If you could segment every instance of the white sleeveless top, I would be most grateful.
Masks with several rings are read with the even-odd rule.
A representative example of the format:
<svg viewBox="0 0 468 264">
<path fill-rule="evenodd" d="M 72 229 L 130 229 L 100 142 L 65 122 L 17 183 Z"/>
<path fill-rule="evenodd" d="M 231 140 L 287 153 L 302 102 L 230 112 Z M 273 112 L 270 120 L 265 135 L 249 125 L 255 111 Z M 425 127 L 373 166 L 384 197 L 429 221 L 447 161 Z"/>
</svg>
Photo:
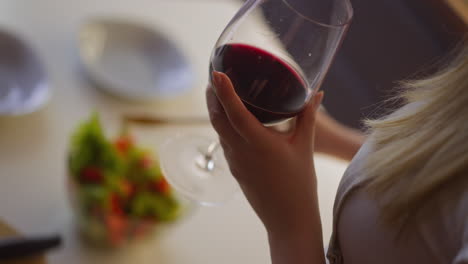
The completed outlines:
<svg viewBox="0 0 468 264">
<path fill-rule="evenodd" d="M 339 186 L 334 208 L 333 233 L 329 245 L 327 256 L 330 264 L 377 264 L 396 263 L 407 264 L 423 263 L 428 264 L 435 263 L 468 264 L 468 189 L 458 190 L 461 194 L 454 198 L 450 195 L 437 197 L 431 208 L 431 214 L 426 218 L 420 219 L 406 231 L 404 238 L 396 240 L 398 229 L 392 229 L 380 224 L 379 219 L 379 209 L 376 202 L 361 188 L 365 183 L 365 178 L 361 169 L 364 162 L 372 148 L 368 142 L 360 149 L 345 173 Z M 468 180 L 468 174 L 464 180 Z"/>
</svg>

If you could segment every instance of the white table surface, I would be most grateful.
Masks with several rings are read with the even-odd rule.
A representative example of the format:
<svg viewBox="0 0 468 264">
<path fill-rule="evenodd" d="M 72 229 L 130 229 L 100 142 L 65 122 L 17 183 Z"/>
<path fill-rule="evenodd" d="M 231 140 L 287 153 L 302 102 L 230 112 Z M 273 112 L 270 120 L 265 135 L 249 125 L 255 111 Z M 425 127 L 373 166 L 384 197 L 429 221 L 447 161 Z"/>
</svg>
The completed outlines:
<svg viewBox="0 0 468 264">
<path fill-rule="evenodd" d="M 208 59 L 213 45 L 224 26 L 235 13 L 240 4 L 226 0 L 166 0 L 80 0 L 1 0 L 0 5 L 0 27 L 16 32 L 31 44 L 39 54 L 48 70 L 53 97 L 49 104 L 40 111 L 26 116 L 12 118 L 0 117 L 0 217 L 10 223 L 22 233 L 31 234 L 52 231 L 60 231 L 66 240 L 63 248 L 48 255 L 49 263 L 162 263 L 167 264 L 200 263 L 270 263 L 265 230 L 241 194 L 223 206 L 214 208 L 202 207 L 165 236 L 115 252 L 96 251 L 83 246 L 75 233 L 65 188 L 65 157 L 69 136 L 78 122 L 88 117 L 93 110 L 98 110 L 109 134 L 116 134 L 120 113 L 137 112 L 152 113 L 159 116 L 207 117 L 204 95 L 204 90 L 207 80 Z M 191 92 L 176 99 L 146 104 L 132 104 L 113 97 L 96 90 L 84 77 L 79 66 L 76 34 L 80 24 L 88 18 L 98 15 L 116 16 L 144 22 L 166 32 L 184 50 L 196 71 L 197 79 Z M 331 233 L 332 209 L 337 186 L 347 163 L 318 155 L 316 159 L 325 245 Z M 190 132 L 215 136 L 213 130 L 208 126 L 190 127 L 167 126 L 158 128 L 143 128 L 135 130 L 137 137 L 142 143 L 156 146 L 176 132 Z"/>
</svg>

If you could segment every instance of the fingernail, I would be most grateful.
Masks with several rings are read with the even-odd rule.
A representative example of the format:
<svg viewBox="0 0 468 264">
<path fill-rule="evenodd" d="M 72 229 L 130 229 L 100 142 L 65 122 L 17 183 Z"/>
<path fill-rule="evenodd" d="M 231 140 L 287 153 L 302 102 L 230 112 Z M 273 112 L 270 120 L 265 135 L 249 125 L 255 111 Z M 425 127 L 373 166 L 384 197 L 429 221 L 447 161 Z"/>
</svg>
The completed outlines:
<svg viewBox="0 0 468 264">
<path fill-rule="evenodd" d="M 321 103 L 322 103 L 324 95 L 324 91 L 321 91 L 316 94 L 314 100 L 315 100 L 314 104 L 315 103 L 314 107 L 316 111 L 319 108 Z"/>
<path fill-rule="evenodd" d="M 318 100 L 317 104 L 321 105 L 320 104 L 322 103 L 324 96 L 324 91 L 319 91 L 321 92 L 318 92 L 317 96 L 320 98 L 316 100 Z"/>
<path fill-rule="evenodd" d="M 213 71 L 212 76 L 215 88 L 216 90 L 218 85 L 219 86 L 221 84 L 222 80 L 222 75 L 221 73 L 217 71 Z"/>
</svg>

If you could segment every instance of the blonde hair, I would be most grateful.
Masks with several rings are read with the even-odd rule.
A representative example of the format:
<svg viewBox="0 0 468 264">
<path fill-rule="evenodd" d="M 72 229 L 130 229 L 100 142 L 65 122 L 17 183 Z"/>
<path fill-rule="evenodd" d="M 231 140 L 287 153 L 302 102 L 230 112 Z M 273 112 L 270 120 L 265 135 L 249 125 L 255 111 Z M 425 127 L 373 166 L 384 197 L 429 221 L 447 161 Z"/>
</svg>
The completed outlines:
<svg viewBox="0 0 468 264">
<path fill-rule="evenodd" d="M 404 82 L 402 86 L 404 90 L 398 98 L 403 101 L 405 106 L 391 114 L 379 120 L 371 120 L 365 121 L 370 130 L 370 140 L 374 146 L 365 166 L 367 176 L 369 181 L 366 188 L 369 192 L 382 199 L 382 217 L 386 223 L 399 223 L 404 224 L 410 217 L 415 215 L 429 200 L 447 185 L 454 182 L 461 177 L 464 183 L 468 182 L 468 42 L 464 41 L 460 54 L 447 67 L 431 77 L 421 80 Z"/>
</svg>

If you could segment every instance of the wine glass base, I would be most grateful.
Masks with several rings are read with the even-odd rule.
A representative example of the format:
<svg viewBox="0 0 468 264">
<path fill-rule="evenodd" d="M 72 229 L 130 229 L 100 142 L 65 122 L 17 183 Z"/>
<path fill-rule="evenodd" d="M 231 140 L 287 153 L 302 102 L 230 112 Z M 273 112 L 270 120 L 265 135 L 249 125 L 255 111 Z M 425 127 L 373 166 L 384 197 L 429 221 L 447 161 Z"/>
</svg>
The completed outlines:
<svg viewBox="0 0 468 264">
<path fill-rule="evenodd" d="M 200 166 L 204 159 L 204 153 L 213 141 L 206 137 L 191 135 L 181 135 L 170 139 L 163 144 L 159 150 L 159 154 L 161 162 L 161 168 L 169 183 L 182 195 L 203 205 L 213 206 L 221 204 L 227 201 L 239 190 L 239 186 L 231 174 L 227 163 L 221 150 L 215 151 L 212 158 L 213 162 L 211 169 L 204 168 L 204 166 Z"/>
</svg>

